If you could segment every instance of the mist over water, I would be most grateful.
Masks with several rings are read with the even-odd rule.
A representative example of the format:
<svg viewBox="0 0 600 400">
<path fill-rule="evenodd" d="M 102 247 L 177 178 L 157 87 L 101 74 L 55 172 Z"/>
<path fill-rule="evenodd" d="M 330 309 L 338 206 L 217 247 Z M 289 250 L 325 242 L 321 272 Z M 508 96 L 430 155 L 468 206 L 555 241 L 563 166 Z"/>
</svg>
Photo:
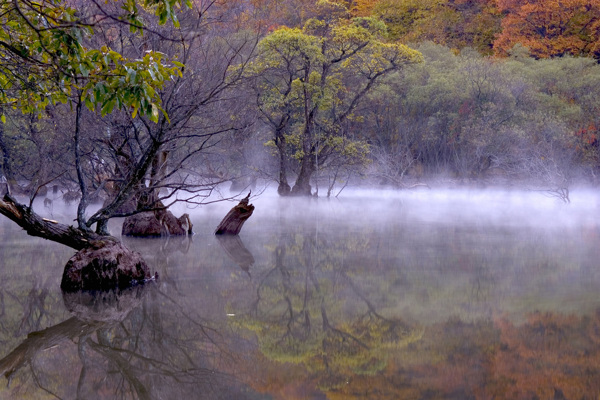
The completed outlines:
<svg viewBox="0 0 600 400">
<path fill-rule="evenodd" d="M 592 189 L 575 190 L 570 195 L 571 204 L 567 204 L 557 197 L 545 191 L 531 191 L 496 189 L 457 189 L 380 190 L 346 189 L 339 198 L 281 198 L 273 191 L 267 191 L 250 200 L 256 207 L 253 217 L 246 223 L 245 230 L 275 218 L 307 220 L 315 218 L 321 221 L 335 221 L 353 226 L 364 224 L 369 225 L 374 224 L 391 225 L 400 223 L 413 224 L 426 223 L 478 225 L 551 228 L 595 224 L 594 213 L 598 211 L 600 203 L 600 195 Z M 203 206 L 193 209 L 182 207 L 174 208 L 181 212 L 187 212 L 199 222 L 195 226 L 203 225 L 205 218 L 211 220 L 235 205 L 237 201 L 232 201 Z"/>
<path fill-rule="evenodd" d="M 44 331 L 38 337 L 72 326 L 75 340 L 53 341 L 53 352 L 31 352 L 36 380 L 29 369 L 17 369 L 11 385 L 0 390 L 0 398 L 42 393 L 39 381 L 64 398 L 102 398 L 101 391 L 123 398 L 136 398 L 141 387 L 153 398 L 198 398 L 199 389 L 204 398 L 286 398 L 290 393 L 315 400 L 332 393 L 370 399 L 375 395 L 355 395 L 364 387 L 375 387 L 391 396 L 406 387 L 448 398 L 460 391 L 466 398 L 482 392 L 496 398 L 510 398 L 518 370 L 524 382 L 536 382 L 535 375 L 554 376 L 564 394 L 576 388 L 593 397 L 597 394 L 600 371 L 586 356 L 577 361 L 588 367 L 574 370 L 571 358 L 579 352 L 600 356 L 600 347 L 590 335 L 600 315 L 600 269 L 600 228 L 597 217 L 600 195 L 591 189 L 572 190 L 569 205 L 545 192 L 496 189 L 422 189 L 401 191 L 346 189 L 339 198 L 282 198 L 270 189 L 251 199 L 256 208 L 237 238 L 215 237 L 214 230 L 237 200 L 192 207 L 181 203 L 171 208 L 176 217 L 187 211 L 194 225 L 195 236 L 151 239 L 122 238 L 127 246 L 142 253 L 151 270 L 159 273 L 160 279 L 144 296 L 129 296 L 107 306 L 122 315 L 125 304 L 140 303 L 118 324 L 101 323 L 83 339 L 80 319 L 86 308 L 63 297 L 59 287 L 62 268 L 74 251 L 58 244 L 29 236 L 5 217 L 0 220 L 0 260 L 5 275 L 0 284 L 4 316 L 0 331 L 0 358 L 12 354 L 29 333 Z M 55 204 L 52 210 L 36 207 L 45 216 L 69 223 L 75 214 L 74 208 Z M 111 363 L 125 353 L 135 355 L 115 373 Z M 537 366 L 530 371 L 521 349 L 532 349 Z M 439 378 L 459 368 L 467 379 Z M 111 221 L 110 232 L 119 237 L 121 220 Z M 88 352 L 77 352 L 81 339 L 88 342 Z M 567 337 L 558 345 L 550 342 L 554 337 Z M 69 365 L 75 368 L 53 369 L 49 365 Z M 563 353 L 558 362 L 554 352 L 560 348 Z"/>
</svg>

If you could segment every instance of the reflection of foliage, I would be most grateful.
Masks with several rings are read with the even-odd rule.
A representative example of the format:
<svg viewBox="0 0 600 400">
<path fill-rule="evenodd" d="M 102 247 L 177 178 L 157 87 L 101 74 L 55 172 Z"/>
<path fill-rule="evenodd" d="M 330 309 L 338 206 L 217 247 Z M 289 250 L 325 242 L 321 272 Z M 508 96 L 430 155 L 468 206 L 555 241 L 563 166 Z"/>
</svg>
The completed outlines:
<svg viewBox="0 0 600 400">
<path fill-rule="evenodd" d="M 456 398 L 531 399 L 574 399 L 595 398 L 600 391 L 600 349 L 600 309 L 595 315 L 583 317 L 546 313 L 534 313 L 524 325 L 516 325 L 507 320 L 483 321 L 469 324 L 456 319 L 431 326 L 420 341 L 397 352 L 392 356 L 385 373 L 374 376 L 357 375 L 328 395 L 330 399 L 353 399 L 376 398 L 380 399 L 421 398 L 441 399 Z"/>
<path fill-rule="evenodd" d="M 384 370 L 388 364 L 389 350 L 402 348 L 420 339 L 422 332 L 412 327 L 400 319 L 386 318 L 378 313 L 375 306 L 363 295 L 348 275 L 343 264 L 339 264 L 328 257 L 319 258 L 318 245 L 324 246 L 323 240 L 310 233 L 306 235 L 297 234 L 280 243 L 274 250 L 274 267 L 259 278 L 256 290 L 257 298 L 247 314 L 235 320 L 238 325 L 257 334 L 261 352 L 271 360 L 304 365 L 322 390 L 332 390 L 346 383 L 352 375 L 372 375 Z M 330 241 L 326 244 L 328 248 L 336 248 L 345 253 L 357 249 L 362 249 L 365 245 L 351 240 L 345 240 L 346 245 Z"/>
<path fill-rule="evenodd" d="M 500 346 L 493 359 L 494 370 L 497 385 L 487 388 L 492 398 L 559 398 L 576 399 L 596 397 L 600 391 L 600 317 L 600 309 L 594 315 L 587 317 L 565 316 L 549 313 L 536 313 L 530 316 L 528 322 L 520 326 L 516 326 L 505 320 L 498 321 L 497 325 L 500 332 Z"/>
</svg>

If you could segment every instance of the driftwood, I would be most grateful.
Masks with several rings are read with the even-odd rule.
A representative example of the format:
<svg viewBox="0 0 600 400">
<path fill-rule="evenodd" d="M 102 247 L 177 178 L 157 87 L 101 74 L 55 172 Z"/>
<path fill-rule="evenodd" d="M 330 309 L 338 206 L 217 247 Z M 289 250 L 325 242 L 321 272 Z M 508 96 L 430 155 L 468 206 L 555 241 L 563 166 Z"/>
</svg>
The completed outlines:
<svg viewBox="0 0 600 400">
<path fill-rule="evenodd" d="M 239 202 L 239 204 L 232 208 L 220 223 L 215 232 L 216 235 L 238 235 L 244 224 L 251 216 L 254 210 L 254 205 L 249 204 L 250 192 L 246 197 Z"/>
</svg>

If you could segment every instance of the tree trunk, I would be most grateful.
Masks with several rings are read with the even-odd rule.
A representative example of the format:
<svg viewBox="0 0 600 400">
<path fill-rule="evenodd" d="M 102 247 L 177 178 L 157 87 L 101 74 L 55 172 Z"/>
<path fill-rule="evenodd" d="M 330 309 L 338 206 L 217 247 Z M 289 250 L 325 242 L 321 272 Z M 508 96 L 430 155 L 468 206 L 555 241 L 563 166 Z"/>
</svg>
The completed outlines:
<svg viewBox="0 0 600 400">
<path fill-rule="evenodd" d="M 282 130 L 278 130 L 275 135 L 275 139 L 276 145 L 278 149 L 279 155 L 279 179 L 278 194 L 281 196 L 288 196 L 291 190 L 290 186 L 287 181 L 286 152 L 286 142 L 285 137 Z"/>
<path fill-rule="evenodd" d="M 314 162 L 313 158 L 311 154 L 307 154 L 302 157 L 301 163 L 301 167 L 300 172 L 294 185 L 291 191 L 291 195 L 298 196 L 312 196 L 312 189 L 310 184 L 310 180 L 314 171 Z"/>
<path fill-rule="evenodd" d="M 128 217 L 124 220 L 121 235 L 128 236 L 147 237 L 193 235 L 193 227 L 190 219 L 187 213 L 183 214 L 180 218 L 176 218 L 168 209 L 159 209 L 161 210 L 143 212 Z"/>
<path fill-rule="evenodd" d="M 239 204 L 232 208 L 218 226 L 215 232 L 216 235 L 220 235 L 224 234 L 229 235 L 237 235 L 241 230 L 243 225 L 250 217 L 254 210 L 254 206 L 249 203 L 250 192 L 246 198 L 242 199 Z"/>
<path fill-rule="evenodd" d="M 2 165 L 1 165 L 4 176 L 6 180 L 7 190 L 8 194 L 12 190 L 18 190 L 18 185 L 16 180 L 14 177 L 10 164 L 10 157 L 9 150 L 5 141 L 4 136 L 4 124 L 0 122 L 0 151 L 2 154 Z"/>
<path fill-rule="evenodd" d="M 28 234 L 57 242 L 78 250 L 65 267 L 61 284 L 61 288 L 68 291 L 79 290 L 89 290 L 123 288 L 152 278 L 149 269 L 139 253 L 131 251 L 121 244 L 116 238 L 106 235 L 99 235 L 91 231 L 77 228 L 44 218 L 38 215 L 30 208 L 19 203 L 7 193 L 0 201 L 0 214 L 4 215 L 22 227 Z"/>
<path fill-rule="evenodd" d="M 61 283 L 61 290 L 68 292 L 84 290 L 97 290 L 124 289 L 151 279 L 148 266 L 139 253 L 131 251 L 119 242 L 105 244 L 100 247 L 87 247 L 76 253 L 68 262 L 65 267 Z"/>
<path fill-rule="evenodd" d="M 31 208 L 19 203 L 10 196 L 10 194 L 6 194 L 0 201 L 0 213 L 13 221 L 23 228 L 29 235 L 39 237 L 60 243 L 72 248 L 79 250 L 108 241 L 117 242 L 117 239 L 112 237 L 99 235 L 90 231 L 86 231 L 48 219 L 43 218 L 35 213 Z"/>
</svg>

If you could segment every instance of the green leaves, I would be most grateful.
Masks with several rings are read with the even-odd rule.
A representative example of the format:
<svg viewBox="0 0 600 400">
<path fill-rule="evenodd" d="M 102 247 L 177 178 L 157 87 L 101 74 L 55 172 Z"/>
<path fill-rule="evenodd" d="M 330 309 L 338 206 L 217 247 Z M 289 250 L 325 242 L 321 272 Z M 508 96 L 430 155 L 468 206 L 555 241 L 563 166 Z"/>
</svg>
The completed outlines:
<svg viewBox="0 0 600 400">
<path fill-rule="evenodd" d="M 159 104 L 160 100 L 158 91 L 172 76 L 181 76 L 180 66 L 165 66 L 162 62 L 163 54 L 158 52 L 147 52 L 142 60 L 127 61 L 119 54 L 104 47 L 103 52 L 93 51 L 89 58 L 97 61 L 96 67 L 98 72 L 95 76 L 99 79 L 89 80 L 83 88 L 82 96 L 88 108 L 93 109 L 99 104 L 103 116 L 112 112 L 115 107 L 131 109 L 133 118 L 140 113 L 149 116 L 152 121 L 157 122 L 159 117 L 159 111 L 163 111 Z"/>
<path fill-rule="evenodd" d="M 181 75 L 183 65 L 175 61 L 172 65 L 164 59 L 164 54 L 150 51 L 146 53 L 142 59 L 130 60 L 106 46 L 99 49 L 86 49 L 81 42 L 93 34 L 93 25 L 80 22 L 75 10 L 59 0 L 40 3 L 21 1 L 0 0 L 0 22 L 3 28 L 0 32 L 0 57 L 3 61 L 0 67 L 0 104 L 18 109 L 26 113 L 36 113 L 41 111 L 49 104 L 67 101 L 75 91 L 81 91 L 83 100 L 88 108 L 94 109 L 97 105 L 104 116 L 116 108 L 130 108 L 134 116 L 141 112 L 157 122 L 160 108 L 159 91 L 166 81 Z M 144 24 L 140 16 L 140 9 L 153 9 L 161 24 L 169 21 L 178 26 L 175 10 L 191 6 L 190 0 L 124 0 L 121 7 L 123 14 L 115 16 L 129 25 L 131 31 L 142 33 Z"/>
</svg>

